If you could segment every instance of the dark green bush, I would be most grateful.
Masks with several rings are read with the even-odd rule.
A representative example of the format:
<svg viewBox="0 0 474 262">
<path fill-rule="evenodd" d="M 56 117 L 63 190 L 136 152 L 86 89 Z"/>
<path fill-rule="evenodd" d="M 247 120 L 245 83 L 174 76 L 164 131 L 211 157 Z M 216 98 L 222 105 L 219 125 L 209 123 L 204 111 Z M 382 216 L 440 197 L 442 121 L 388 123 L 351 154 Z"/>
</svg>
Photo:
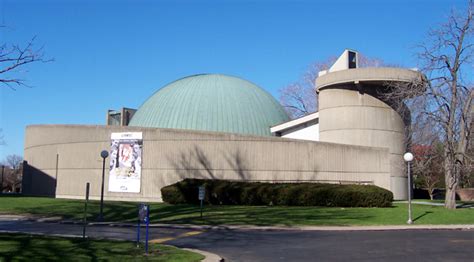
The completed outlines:
<svg viewBox="0 0 474 262">
<path fill-rule="evenodd" d="M 198 187 L 204 185 L 206 189 L 205 203 L 213 205 L 273 205 L 296 206 L 316 206 L 339 207 L 390 207 L 393 200 L 393 194 L 389 191 L 385 189 L 370 185 L 344 185 L 313 183 L 272 183 L 242 182 L 218 180 L 186 179 L 177 183 L 165 187 L 161 189 L 163 200 L 168 203 L 175 204 L 198 204 Z"/>
<path fill-rule="evenodd" d="M 183 193 L 184 192 L 181 192 L 176 184 L 173 184 L 175 185 L 165 187 L 161 189 L 161 192 L 163 197 L 166 196 L 166 202 L 172 203 L 175 204 L 182 204 L 186 203 L 186 199 Z"/>
</svg>

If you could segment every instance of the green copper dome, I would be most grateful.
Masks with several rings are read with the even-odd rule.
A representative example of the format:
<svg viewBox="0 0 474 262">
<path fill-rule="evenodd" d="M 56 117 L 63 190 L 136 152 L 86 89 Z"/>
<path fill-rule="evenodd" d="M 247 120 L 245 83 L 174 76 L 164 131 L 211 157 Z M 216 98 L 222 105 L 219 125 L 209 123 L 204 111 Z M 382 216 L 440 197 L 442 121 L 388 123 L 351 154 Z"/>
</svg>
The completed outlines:
<svg viewBox="0 0 474 262">
<path fill-rule="evenodd" d="M 270 126 L 288 121 L 288 117 L 281 105 L 268 93 L 251 82 L 235 77 L 216 74 L 202 74 L 180 79 L 165 86 L 152 95 L 137 111 L 130 122 L 130 126 L 185 129 L 223 132 L 266 136 L 270 136 Z"/>
</svg>

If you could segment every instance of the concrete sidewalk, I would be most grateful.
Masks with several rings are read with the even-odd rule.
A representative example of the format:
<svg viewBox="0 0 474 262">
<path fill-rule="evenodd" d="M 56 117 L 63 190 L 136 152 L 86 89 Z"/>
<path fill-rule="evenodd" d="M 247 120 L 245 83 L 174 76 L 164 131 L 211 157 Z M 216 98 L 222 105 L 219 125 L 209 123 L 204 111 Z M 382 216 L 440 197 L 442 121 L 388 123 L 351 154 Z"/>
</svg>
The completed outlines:
<svg viewBox="0 0 474 262">
<path fill-rule="evenodd" d="M 426 201 L 412 200 L 411 203 L 414 204 L 424 205 L 435 206 L 443 206 L 446 204 L 442 203 L 432 202 Z M 474 203 L 470 203 L 466 204 L 462 203 L 458 203 L 457 205 L 456 203 L 456 208 L 474 208 Z M 393 203 L 403 203 L 405 204 L 409 202 L 407 201 L 396 201 Z"/>
<path fill-rule="evenodd" d="M 267 226 L 245 225 L 205 225 L 183 224 L 174 224 L 155 223 L 148 225 L 153 228 L 169 228 L 182 229 L 205 230 L 260 230 L 264 231 L 273 230 L 289 230 L 312 231 L 376 231 L 399 230 L 474 230 L 474 224 L 448 225 L 418 225 L 414 224 L 410 225 L 385 225 L 381 226 L 377 225 L 373 226 L 282 226 Z M 59 217 L 41 217 L 18 215 L 10 215 L 0 214 L 0 220 L 26 220 L 38 222 L 65 224 L 82 225 L 82 221 L 63 220 Z M 110 222 L 88 222 L 88 226 L 100 226 L 123 227 L 135 227 L 138 225 L 134 223 Z M 144 227 L 143 223 L 141 226 Z"/>
</svg>

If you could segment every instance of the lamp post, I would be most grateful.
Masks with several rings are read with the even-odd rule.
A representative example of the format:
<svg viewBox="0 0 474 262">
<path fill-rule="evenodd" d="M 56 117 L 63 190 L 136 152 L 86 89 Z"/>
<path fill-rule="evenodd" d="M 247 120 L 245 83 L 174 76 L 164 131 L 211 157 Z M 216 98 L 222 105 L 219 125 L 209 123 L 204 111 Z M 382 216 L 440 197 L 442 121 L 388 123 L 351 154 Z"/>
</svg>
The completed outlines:
<svg viewBox="0 0 474 262">
<path fill-rule="evenodd" d="M 104 185 L 105 167 L 105 159 L 107 158 L 109 154 L 107 150 L 103 150 L 102 152 L 101 150 L 100 156 L 101 156 L 103 160 L 102 170 L 102 174 L 101 191 L 100 208 L 100 212 L 98 220 L 101 221 L 103 221 L 103 203 L 104 189 Z"/>
<path fill-rule="evenodd" d="M 413 224 L 412 216 L 411 199 L 411 188 L 412 190 L 411 184 L 410 165 L 410 163 L 413 159 L 413 154 L 409 152 L 408 152 L 403 155 L 404 160 L 407 162 L 407 166 L 408 184 L 408 219 L 407 223 L 409 224 Z"/>
</svg>

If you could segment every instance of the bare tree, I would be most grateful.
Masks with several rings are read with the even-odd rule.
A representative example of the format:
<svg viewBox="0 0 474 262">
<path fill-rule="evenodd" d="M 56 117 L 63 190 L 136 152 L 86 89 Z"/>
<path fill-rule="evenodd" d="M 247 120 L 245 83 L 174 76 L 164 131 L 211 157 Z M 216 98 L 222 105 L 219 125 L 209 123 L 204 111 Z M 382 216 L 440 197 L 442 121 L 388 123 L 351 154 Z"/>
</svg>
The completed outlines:
<svg viewBox="0 0 474 262">
<path fill-rule="evenodd" d="M 317 94 L 315 88 L 315 80 L 318 76 L 318 72 L 329 68 L 336 59 L 332 57 L 321 62 L 316 62 L 311 64 L 299 80 L 279 89 L 280 96 L 279 97 L 280 103 L 285 109 L 290 118 L 294 119 L 317 111 Z"/>
<path fill-rule="evenodd" d="M 413 163 L 413 173 L 417 180 L 419 180 L 424 188 L 427 190 L 431 200 L 435 199 L 434 198 L 434 192 L 436 188 L 440 186 L 443 178 L 442 166 L 443 150 L 442 145 L 436 142 L 428 145 L 412 145 L 412 151 L 415 157 Z"/>
<path fill-rule="evenodd" d="M 459 184 L 461 172 L 465 163 L 466 154 L 470 135 L 470 124 L 472 120 L 471 109 L 474 96 L 474 87 L 464 82 L 463 69 L 472 71 L 472 67 L 468 69 L 472 62 L 474 45 L 472 41 L 473 33 L 473 2 L 470 0 L 465 16 L 452 12 L 448 22 L 439 29 L 430 32 L 431 41 L 421 47 L 420 57 L 425 63 L 424 70 L 431 79 L 427 94 L 432 102 L 425 111 L 440 127 L 443 131 L 444 153 L 444 165 L 446 189 L 445 207 L 452 209 L 456 207 L 455 192 Z"/>
<path fill-rule="evenodd" d="M 26 45 L 22 46 L 15 44 L 0 43 L 0 81 L 3 85 L 14 89 L 19 86 L 27 86 L 24 79 L 17 77 L 20 70 L 24 69 L 27 64 L 38 62 L 48 62 L 52 60 L 44 58 L 43 48 L 34 48 L 35 36 L 31 40 L 26 43 Z"/>
<path fill-rule="evenodd" d="M 13 155 L 8 155 L 5 160 L 6 165 L 12 169 L 19 169 L 22 163 L 23 159 L 22 157 L 18 155 L 12 154 Z"/>
<path fill-rule="evenodd" d="M 416 126 L 412 125 L 411 136 L 417 136 L 418 140 L 424 132 L 419 126 L 421 122 L 435 131 L 430 132 L 437 134 L 443 146 L 443 167 L 446 189 L 445 207 L 451 209 L 456 207 L 456 190 L 460 184 L 462 171 L 466 168 L 469 157 L 467 152 L 471 131 L 472 114 L 471 114 L 474 90 L 470 77 L 466 77 L 465 72 L 472 72 L 474 54 L 473 33 L 473 0 L 470 0 L 464 15 L 453 11 L 449 17 L 448 22 L 429 32 L 427 41 L 419 46 L 420 50 L 418 55 L 421 66 L 421 71 L 426 75 L 427 79 L 421 79 L 407 85 L 391 86 L 391 91 L 386 94 L 387 100 L 398 101 L 393 104 L 406 105 L 400 101 L 406 98 L 410 98 L 406 102 L 411 111 L 411 116 Z"/>
<path fill-rule="evenodd" d="M 1 189 L 2 193 L 5 188 L 11 192 L 17 192 L 21 185 L 22 179 L 22 168 L 23 158 L 20 156 L 14 154 L 12 155 L 8 155 L 4 161 L 4 165 L 6 166 L 3 183 L 1 186 Z"/>
<path fill-rule="evenodd" d="M 292 119 L 300 117 L 316 111 L 318 107 L 317 94 L 315 88 L 315 81 L 320 71 L 329 69 L 332 64 L 337 60 L 337 57 L 332 57 L 319 62 L 313 62 L 299 80 L 284 87 L 279 90 L 280 95 L 279 99 L 281 104 L 285 109 L 290 117 Z M 381 59 L 375 58 L 369 58 L 359 53 L 359 67 L 380 67 L 386 64 Z"/>
</svg>

